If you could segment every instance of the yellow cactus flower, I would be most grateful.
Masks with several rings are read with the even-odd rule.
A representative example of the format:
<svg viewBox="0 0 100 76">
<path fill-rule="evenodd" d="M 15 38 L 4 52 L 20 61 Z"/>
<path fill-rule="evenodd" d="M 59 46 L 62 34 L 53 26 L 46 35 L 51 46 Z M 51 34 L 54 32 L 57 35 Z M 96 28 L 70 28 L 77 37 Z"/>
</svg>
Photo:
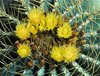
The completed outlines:
<svg viewBox="0 0 100 76">
<path fill-rule="evenodd" d="M 17 25 L 16 28 L 16 32 L 15 30 L 16 36 L 17 36 L 22 40 L 24 40 L 30 37 L 30 30 L 27 26 L 26 27 L 24 23 Z"/>
<path fill-rule="evenodd" d="M 17 52 L 21 57 L 22 58 L 24 58 L 31 55 L 31 50 L 29 46 L 25 44 L 23 44 L 19 46 Z"/>
<path fill-rule="evenodd" d="M 47 30 L 51 30 L 49 29 L 53 30 L 57 25 L 57 21 L 58 23 L 57 18 L 56 13 L 55 15 L 52 11 L 51 13 L 48 13 L 46 17 L 46 24 Z"/>
<path fill-rule="evenodd" d="M 38 28 L 36 28 L 33 26 L 32 25 L 30 29 L 32 34 L 36 34 L 38 32 Z"/>
<path fill-rule="evenodd" d="M 38 7 L 37 9 L 35 8 L 33 8 L 33 9 L 29 11 L 28 17 L 30 22 L 31 22 L 32 25 L 36 25 L 40 24 L 40 23 L 42 19 L 42 17 L 44 17 L 43 11 Z"/>
<path fill-rule="evenodd" d="M 51 52 L 51 58 L 52 58 L 58 62 L 61 62 L 63 59 L 62 53 L 63 49 L 63 47 L 60 47 L 54 46 Z"/>
<path fill-rule="evenodd" d="M 80 54 L 78 54 L 80 50 L 78 49 L 80 48 L 77 48 L 73 45 L 67 45 L 69 46 L 65 47 L 65 49 L 63 53 L 65 54 L 63 54 L 64 60 L 64 62 L 70 63 L 68 62 L 74 62 L 76 58 L 77 59 L 79 55 Z"/>
<path fill-rule="evenodd" d="M 59 27 L 57 30 L 57 33 L 58 37 L 69 38 L 72 34 L 72 29 L 70 25 L 68 24 L 70 23 L 64 23 L 64 25 Z"/>
<path fill-rule="evenodd" d="M 54 46 L 53 48 L 53 50 L 52 48 L 50 55 L 51 53 L 51 59 L 52 57 L 55 61 L 59 62 L 63 61 L 67 63 L 72 62 L 76 61 L 74 60 L 78 58 L 79 54 L 78 54 L 80 50 L 81 49 L 77 48 L 73 45 L 66 45 L 68 46 L 63 47 L 65 46 L 58 46 L 60 47 Z"/>
</svg>

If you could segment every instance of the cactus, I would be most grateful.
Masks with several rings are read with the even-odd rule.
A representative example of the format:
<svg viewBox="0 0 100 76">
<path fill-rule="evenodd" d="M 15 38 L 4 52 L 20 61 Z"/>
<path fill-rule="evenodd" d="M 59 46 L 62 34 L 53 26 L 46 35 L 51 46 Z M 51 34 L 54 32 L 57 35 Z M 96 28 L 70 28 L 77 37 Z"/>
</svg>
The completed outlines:
<svg viewBox="0 0 100 76">
<path fill-rule="evenodd" d="M 0 75 L 3 76 L 100 76 L 100 66 L 99 45 L 99 36 L 100 31 L 99 27 L 100 23 L 100 4 L 99 6 L 100 1 L 98 0 L 51 0 L 7 0 L 9 1 L 5 3 L 5 0 L 2 0 L 0 10 Z M 29 11 L 36 7 L 40 7 L 43 10 L 45 14 L 52 11 L 58 15 L 63 17 L 63 21 L 67 22 L 71 25 L 72 29 L 78 32 L 78 35 L 76 36 L 78 39 L 75 44 L 81 51 L 78 53 L 79 57 L 73 61 L 69 63 L 62 61 L 63 62 L 58 62 L 51 58 L 52 57 L 47 57 L 48 51 L 52 49 L 52 48 L 51 44 L 56 45 L 60 45 L 65 44 L 65 46 L 67 46 L 66 43 L 71 43 L 73 38 L 71 37 L 66 39 L 62 38 L 61 39 L 54 35 L 52 35 L 49 37 L 45 37 L 45 34 L 43 33 L 38 33 L 38 35 L 39 37 L 32 35 L 34 37 L 32 42 L 30 37 L 29 41 L 28 39 L 22 40 L 16 36 L 15 32 L 17 25 L 19 25 L 22 23 L 28 22 L 28 17 Z M 22 43 L 26 43 L 30 45 L 31 49 L 33 50 L 31 53 L 32 56 L 24 57 L 26 58 L 21 58 L 18 53 L 17 51 L 19 47 L 20 47 Z M 46 31 L 45 33 L 51 34 L 51 31 Z M 72 34 L 76 34 L 75 32 Z"/>
</svg>

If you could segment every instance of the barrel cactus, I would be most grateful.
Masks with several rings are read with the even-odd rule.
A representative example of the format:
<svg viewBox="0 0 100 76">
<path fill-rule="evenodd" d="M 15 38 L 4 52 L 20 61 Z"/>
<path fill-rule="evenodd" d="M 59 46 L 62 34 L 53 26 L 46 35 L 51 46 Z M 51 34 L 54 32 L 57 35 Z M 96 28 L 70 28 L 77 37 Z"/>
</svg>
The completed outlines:
<svg viewBox="0 0 100 76">
<path fill-rule="evenodd" d="M 100 25 L 100 1 L 98 0 L 6 0 L 1 0 L 0 9 L 0 76 L 100 76 L 100 60 L 99 51 L 100 45 L 99 47 Z"/>
</svg>

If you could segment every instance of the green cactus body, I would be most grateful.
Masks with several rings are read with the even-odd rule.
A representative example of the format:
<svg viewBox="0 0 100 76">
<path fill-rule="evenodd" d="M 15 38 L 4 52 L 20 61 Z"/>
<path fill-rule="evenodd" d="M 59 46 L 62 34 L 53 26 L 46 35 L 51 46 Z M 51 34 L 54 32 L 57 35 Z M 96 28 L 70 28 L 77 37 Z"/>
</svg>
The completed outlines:
<svg viewBox="0 0 100 76">
<path fill-rule="evenodd" d="M 100 46 L 99 42 L 100 32 L 100 1 L 98 0 L 52 0 L 9 0 L 6 4 L 5 1 L 6 0 L 2 1 L 2 4 L 0 8 L 0 76 L 100 76 Z M 23 58 L 22 58 L 19 56 L 17 51 L 20 44 L 25 43 L 26 40 L 22 40 L 16 36 L 15 31 L 18 24 L 24 23 L 28 24 L 28 17 L 27 17 L 30 11 L 31 10 L 36 7 L 39 7 L 44 11 L 45 15 L 46 16 L 48 12 L 52 11 L 58 15 L 63 17 L 63 21 L 69 20 L 68 21 L 72 28 L 80 34 L 77 35 L 78 39 L 76 42 L 76 46 L 82 50 L 79 52 L 79 56 L 75 61 L 68 63 L 63 62 L 65 61 L 59 62 L 58 62 L 53 59 L 49 57 L 47 57 L 48 51 L 49 50 L 51 49 L 49 44 L 56 45 L 60 46 L 61 45 L 69 42 L 67 41 L 71 39 L 71 37 L 66 39 L 63 38 L 61 39 L 54 35 L 55 31 L 54 32 L 48 31 L 45 32 L 45 34 L 39 32 L 37 36 L 41 36 L 32 41 L 30 37 L 28 40 L 30 41 L 29 45 L 32 49 L 33 44 L 34 46 L 35 52 L 33 49 L 30 56 Z M 45 52 L 43 50 L 41 53 L 42 47 L 46 47 Z M 27 64 L 28 61 L 31 61 L 28 65 Z M 81 42 L 84 40 L 86 40 L 86 42 Z M 17 41 L 19 41 L 18 43 L 14 43 Z M 34 56 L 32 58 L 32 55 L 36 55 Z M 31 64 L 33 66 L 30 68 Z M 74 26 L 74 25 L 76 25 L 75 29 Z M 37 45 L 39 46 L 35 46 L 35 44 Z M 51 34 L 52 32 L 52 35 L 48 35 Z M 66 46 L 65 44 L 64 48 Z M 31 63 L 32 61 L 33 65 Z M 48 47 L 49 45 L 49 49 Z"/>
</svg>

